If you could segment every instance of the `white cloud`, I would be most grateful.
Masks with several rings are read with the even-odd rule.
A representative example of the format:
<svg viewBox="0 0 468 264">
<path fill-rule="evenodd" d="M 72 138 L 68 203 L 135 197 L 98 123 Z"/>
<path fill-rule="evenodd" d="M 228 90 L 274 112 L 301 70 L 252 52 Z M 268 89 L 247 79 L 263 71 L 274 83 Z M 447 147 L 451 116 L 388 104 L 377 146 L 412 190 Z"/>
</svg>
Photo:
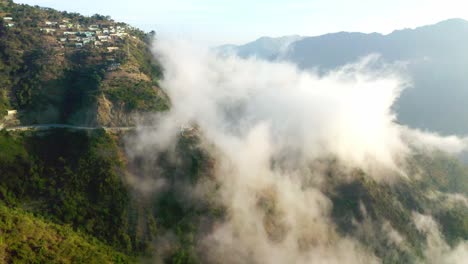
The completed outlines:
<svg viewBox="0 0 468 264">
<path fill-rule="evenodd" d="M 449 150 L 462 150 L 461 140 L 454 138 L 445 139 L 398 125 L 391 106 L 407 84 L 390 65 L 377 72 L 369 70 L 367 66 L 379 57 L 371 57 L 359 63 L 346 66 L 321 77 L 313 72 L 299 71 L 295 66 L 284 63 L 272 63 L 253 59 L 245 60 L 234 57 L 220 58 L 206 51 L 197 49 L 188 43 L 159 41 L 155 52 L 165 69 L 165 77 L 161 84 L 172 99 L 171 111 L 157 118 L 157 129 L 142 129 L 129 144 L 130 150 L 140 154 L 150 150 L 146 155 L 151 157 L 174 146 L 181 125 L 196 124 L 202 136 L 201 147 L 210 151 L 216 159 L 214 174 L 220 185 L 217 200 L 226 207 L 227 215 L 224 223 L 218 223 L 202 242 L 209 250 L 207 258 L 222 259 L 226 263 L 256 262 L 261 263 L 378 263 L 378 259 L 357 241 L 338 234 L 331 218 L 332 202 L 321 190 L 327 175 L 317 164 L 324 160 L 337 160 L 337 168 L 345 171 L 359 167 L 376 180 L 399 179 L 398 175 L 404 176 L 400 167 L 411 150 L 410 145 L 437 147 L 449 142 Z M 402 238 L 388 227 L 386 231 L 394 243 L 401 243 Z M 195 190 L 205 190 L 199 186 Z"/>
<path fill-rule="evenodd" d="M 424 254 L 426 255 L 426 261 L 431 264 L 464 264 L 468 258 L 468 241 L 463 241 L 453 248 L 450 248 L 443 238 L 439 230 L 438 224 L 434 220 L 432 217 L 413 212 L 413 220 L 417 228 L 426 235 L 426 246 Z"/>
</svg>

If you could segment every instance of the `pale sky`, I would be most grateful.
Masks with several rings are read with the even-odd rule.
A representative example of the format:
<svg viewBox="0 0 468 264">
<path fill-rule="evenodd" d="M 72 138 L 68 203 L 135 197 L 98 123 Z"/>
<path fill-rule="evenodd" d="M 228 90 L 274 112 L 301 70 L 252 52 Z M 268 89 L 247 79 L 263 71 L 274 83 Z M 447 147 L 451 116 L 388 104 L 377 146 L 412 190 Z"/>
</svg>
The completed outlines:
<svg viewBox="0 0 468 264">
<path fill-rule="evenodd" d="M 368 33 L 372 32 L 389 33 L 395 29 L 410 28 L 434 23 L 451 18 L 462 18 L 468 20 L 468 0 L 462 0 L 197 0 L 79 0 L 13 0 L 17 3 L 24 3 L 42 6 L 90 15 L 97 13 L 112 16 L 115 20 L 126 22 L 147 31 L 154 29 L 160 35 L 168 35 L 197 41 L 210 45 L 214 45 L 231 43 L 238 44 L 248 42 L 263 36 L 279 36 L 297 34 L 305 36 L 311 36 L 340 31 L 356 31 Z"/>
</svg>

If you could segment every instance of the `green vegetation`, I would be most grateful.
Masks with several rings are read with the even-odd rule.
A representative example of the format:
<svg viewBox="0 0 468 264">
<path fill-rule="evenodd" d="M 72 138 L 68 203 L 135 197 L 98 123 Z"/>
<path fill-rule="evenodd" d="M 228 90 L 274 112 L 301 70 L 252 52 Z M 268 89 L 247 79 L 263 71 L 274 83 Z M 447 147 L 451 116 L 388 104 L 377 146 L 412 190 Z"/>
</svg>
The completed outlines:
<svg viewBox="0 0 468 264">
<path fill-rule="evenodd" d="M 16 28 L 12 29 L 7 27 L 2 19 L 0 22 L 0 58 L 0 86 L 2 90 L 3 105 L 11 104 L 14 108 L 24 108 L 31 107 L 34 98 L 41 89 L 41 87 L 32 87 L 38 84 L 38 79 L 41 71 L 47 67 L 48 63 L 45 58 L 45 54 L 49 54 L 53 56 L 54 54 L 49 47 L 45 46 L 38 33 L 20 24 Z M 10 98 L 6 101 L 5 95 Z M 34 46 L 32 43 L 36 43 Z"/>
<path fill-rule="evenodd" d="M 390 186 L 380 184 L 364 176 L 359 180 L 338 186 L 332 198 L 333 206 L 332 216 L 338 227 L 340 232 L 349 235 L 355 236 L 367 246 L 373 250 L 376 255 L 384 260 L 384 263 L 393 263 L 400 261 L 404 263 L 414 263 L 417 259 L 422 257 L 422 242 L 425 238 L 422 234 L 418 232 L 412 221 L 411 210 L 402 206 L 397 197 Z M 374 234 L 382 232 L 381 227 L 387 222 L 401 234 L 405 235 L 411 251 L 403 251 L 397 247 L 388 247 L 388 242 L 386 236 L 371 236 Z M 359 225 L 354 224 L 354 221 L 372 227 L 376 231 L 366 232 L 359 232 Z"/>
<path fill-rule="evenodd" d="M 157 235 L 164 237 L 167 233 L 174 237 L 169 242 L 171 247 L 168 252 L 158 252 L 158 248 L 152 250 L 163 257 L 165 263 L 200 263 L 201 259 L 196 249 L 198 238 L 204 233 L 199 229 L 202 222 L 207 226 L 223 219 L 225 213 L 223 208 L 214 198 L 217 186 L 212 174 L 213 159 L 209 154 L 198 147 L 199 139 L 196 133 L 186 133 L 180 137 L 176 147 L 176 163 L 172 160 L 169 153 L 163 153 L 151 164 L 143 164 L 148 159 L 143 156 L 137 156 L 130 160 L 129 167 L 136 168 L 130 172 L 138 176 L 145 173 L 146 166 L 161 168 L 158 174 L 165 179 L 166 185 L 164 189 L 151 195 L 149 199 L 147 216 L 154 218 L 157 225 Z M 193 188 L 199 181 L 210 182 L 215 186 L 212 192 L 207 192 L 206 197 L 195 196 L 183 188 Z"/>
<path fill-rule="evenodd" d="M 145 197 L 132 196 L 131 186 L 126 186 L 123 176 L 124 165 L 117 144 L 117 139 L 102 130 L 90 132 L 80 132 L 63 129 L 55 129 L 50 131 L 38 132 L 11 133 L 4 131 L 0 131 L 0 200 L 10 209 L 4 209 L 5 217 L 11 217 L 8 212 L 28 211 L 46 221 L 68 226 L 75 231 L 112 248 L 130 255 L 143 255 L 157 252 L 153 245 L 159 235 L 173 232 L 176 236 L 172 250 L 164 257 L 169 261 L 177 263 L 199 263 L 196 250 L 196 237 L 200 234 L 198 228 L 202 220 L 216 221 L 223 217 L 223 209 L 215 203 L 212 197 L 204 197 L 194 198 L 183 194 L 179 187 L 183 185 L 194 185 L 200 180 L 211 180 L 212 160 L 206 152 L 197 147 L 199 140 L 195 134 L 187 134 L 180 137 L 176 153 L 179 158 L 176 164 L 169 158 L 169 153 L 163 153 L 156 162 L 161 169 L 161 176 L 167 180 L 167 186 L 164 190 Z M 145 166 L 133 166 L 145 157 L 136 157 L 127 164 L 132 174 L 141 175 Z M 6 247 L 12 247 L 13 240 L 7 240 Z M 51 252 L 51 257 L 61 258 Z"/>
<path fill-rule="evenodd" d="M 117 104 L 123 104 L 128 111 L 133 111 L 137 110 L 146 112 L 153 111 L 164 111 L 169 109 L 167 100 L 157 95 L 151 83 L 146 81 L 141 81 L 136 82 L 127 78 L 121 78 L 116 80 L 112 80 L 108 85 L 109 89 L 104 92 L 111 101 Z"/>
<path fill-rule="evenodd" d="M 443 192 L 454 193 L 460 193 L 468 195 L 468 171 L 466 167 L 456 159 L 441 152 L 436 152 L 429 155 L 422 153 L 415 155 L 409 164 L 409 168 L 413 169 L 413 173 L 418 173 L 418 169 L 422 175 L 425 175 L 426 179 L 425 181 L 419 181 L 419 187 L 426 189 L 435 188 Z"/>
<path fill-rule="evenodd" d="M 341 233 L 353 236 L 373 250 L 376 255 L 383 259 L 384 263 L 414 263 L 423 259 L 423 249 L 425 241 L 425 235 L 418 231 L 412 220 L 412 212 L 430 215 L 440 224 L 441 231 L 444 237 L 451 246 L 455 246 L 459 242 L 468 240 L 468 209 L 462 202 L 450 201 L 447 195 L 458 193 L 467 193 L 468 168 L 455 159 L 441 153 L 434 153 L 430 155 L 416 154 L 408 160 L 413 171 L 410 175 L 410 179 L 402 180 L 393 184 L 378 183 L 361 173 L 361 177 L 352 182 L 338 185 L 331 193 L 333 204 L 332 216 Z M 382 232 L 382 227 L 387 223 L 405 238 L 408 250 L 393 246 L 389 246 L 389 242 L 385 236 L 374 236 L 373 234 Z M 359 223 L 366 225 L 372 231 L 362 232 Z M 414 177 L 416 172 L 420 173 L 420 178 Z"/>
<path fill-rule="evenodd" d="M 124 49 L 116 52 L 116 62 L 124 65 L 120 72 L 116 72 L 113 76 L 106 79 L 103 84 L 102 88 L 106 97 L 112 101 L 116 105 L 124 105 L 126 110 L 130 112 L 139 111 L 139 112 L 166 111 L 169 107 L 169 101 L 163 94 L 159 87 L 158 81 L 162 76 L 162 71 L 161 67 L 151 54 L 148 43 L 149 39 L 144 40 L 148 42 L 124 40 Z M 146 37 L 151 39 L 152 32 Z"/>
<path fill-rule="evenodd" d="M 64 93 L 61 107 L 62 111 L 61 122 L 83 123 L 94 124 L 95 120 L 95 116 L 89 116 L 86 110 L 90 108 L 96 104 L 96 96 L 100 89 L 101 83 L 104 78 L 106 65 L 103 63 L 104 59 L 104 54 L 95 49 L 89 48 L 84 48 L 75 52 L 70 59 L 72 66 L 64 72 L 63 82 L 65 87 L 63 93 Z"/>
<path fill-rule="evenodd" d="M 5 89 L 1 89 L 0 92 L 0 120 L 5 115 L 6 115 L 8 109 L 10 109 L 10 106 L 7 94 L 7 92 Z"/>
<path fill-rule="evenodd" d="M 174 230 L 177 238 L 177 245 L 172 253 L 166 257 L 166 262 L 171 263 L 184 263 L 189 264 L 201 262 L 199 258 L 198 253 L 195 249 L 197 246 L 197 237 L 200 231 L 198 229 L 202 220 L 210 222 L 218 221 L 224 217 L 224 208 L 215 202 L 213 197 L 203 197 L 195 199 L 187 197 L 180 197 L 182 192 L 176 186 L 182 182 L 188 185 L 195 185 L 200 180 L 213 180 L 211 176 L 213 165 L 213 160 L 207 153 L 198 147 L 199 140 L 197 136 L 192 134 L 188 134 L 181 137 L 178 143 L 176 151 L 181 162 L 179 166 L 170 179 L 172 187 L 155 201 L 155 213 L 159 213 L 160 217 L 158 219 L 162 229 L 169 230 Z M 217 189 L 215 189 L 207 195 L 215 195 Z"/>
<path fill-rule="evenodd" d="M 15 209 L 9 208 L 0 203 L 0 262 L 5 263 L 110 263 L 132 263 L 136 261 L 89 236 L 73 231 L 70 227 L 53 224 L 20 209 Z"/>
<path fill-rule="evenodd" d="M 53 130 L 42 135 L 31 134 L 13 135 L 6 132 L 0 132 L 0 198 L 10 206 L 21 206 L 26 208 L 58 223 L 69 224 L 82 231 L 91 234 L 121 250 L 128 252 L 132 250 L 131 242 L 127 233 L 126 212 L 129 201 L 128 194 L 118 172 L 122 169 L 122 165 L 117 155 L 117 148 L 113 139 L 103 131 L 99 131 L 88 134 L 81 132 L 69 132 L 62 130 Z"/>
</svg>

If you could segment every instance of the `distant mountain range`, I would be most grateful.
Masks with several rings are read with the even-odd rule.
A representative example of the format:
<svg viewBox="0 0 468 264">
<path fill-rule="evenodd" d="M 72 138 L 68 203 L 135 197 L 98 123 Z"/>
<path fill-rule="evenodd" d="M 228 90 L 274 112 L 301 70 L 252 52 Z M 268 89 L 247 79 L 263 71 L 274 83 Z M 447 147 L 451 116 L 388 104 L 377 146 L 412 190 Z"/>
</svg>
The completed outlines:
<svg viewBox="0 0 468 264">
<path fill-rule="evenodd" d="M 235 54 L 241 57 L 245 58 L 254 56 L 258 58 L 270 60 L 274 60 L 281 54 L 285 54 L 288 50 L 291 44 L 296 42 L 302 39 L 303 37 L 296 35 L 289 36 L 285 36 L 276 38 L 268 37 L 262 37 L 252 42 L 248 43 L 244 45 L 224 45 L 217 48 L 217 51 L 224 55 L 230 55 Z"/>
<path fill-rule="evenodd" d="M 410 126 L 426 130 L 436 131 L 442 134 L 457 134 L 464 135 L 468 134 L 468 21 L 461 19 L 450 19 L 436 24 L 412 29 L 397 30 L 388 35 L 342 32 L 313 37 L 303 37 L 261 38 L 253 42 L 240 46 L 227 45 L 218 48 L 225 53 L 233 53 L 243 57 L 250 57 L 254 56 L 262 59 L 288 61 L 293 62 L 303 69 L 317 68 L 321 73 L 355 61 L 370 54 L 381 54 L 383 61 L 390 62 L 407 61 L 407 72 L 414 82 L 414 87 L 404 91 L 395 106 L 399 121 Z"/>
</svg>

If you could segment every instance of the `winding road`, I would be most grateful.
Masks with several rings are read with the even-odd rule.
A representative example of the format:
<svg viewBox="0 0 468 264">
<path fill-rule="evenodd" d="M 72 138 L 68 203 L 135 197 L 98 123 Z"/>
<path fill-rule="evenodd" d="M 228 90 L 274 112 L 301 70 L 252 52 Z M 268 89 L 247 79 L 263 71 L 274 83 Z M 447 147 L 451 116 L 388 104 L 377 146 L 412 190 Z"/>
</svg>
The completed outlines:
<svg viewBox="0 0 468 264">
<path fill-rule="evenodd" d="M 94 127 L 79 126 L 64 124 L 41 124 L 37 125 L 29 125 L 23 126 L 9 127 L 3 128 L 7 131 L 19 131 L 40 130 L 46 130 L 50 129 L 63 128 L 77 130 L 93 130 L 104 129 L 104 130 L 113 132 L 120 131 L 127 131 L 132 130 L 137 128 L 135 127 L 102 127 L 104 126 Z M 0 127 L 1 130 L 2 128 L 3 127 Z"/>
</svg>

